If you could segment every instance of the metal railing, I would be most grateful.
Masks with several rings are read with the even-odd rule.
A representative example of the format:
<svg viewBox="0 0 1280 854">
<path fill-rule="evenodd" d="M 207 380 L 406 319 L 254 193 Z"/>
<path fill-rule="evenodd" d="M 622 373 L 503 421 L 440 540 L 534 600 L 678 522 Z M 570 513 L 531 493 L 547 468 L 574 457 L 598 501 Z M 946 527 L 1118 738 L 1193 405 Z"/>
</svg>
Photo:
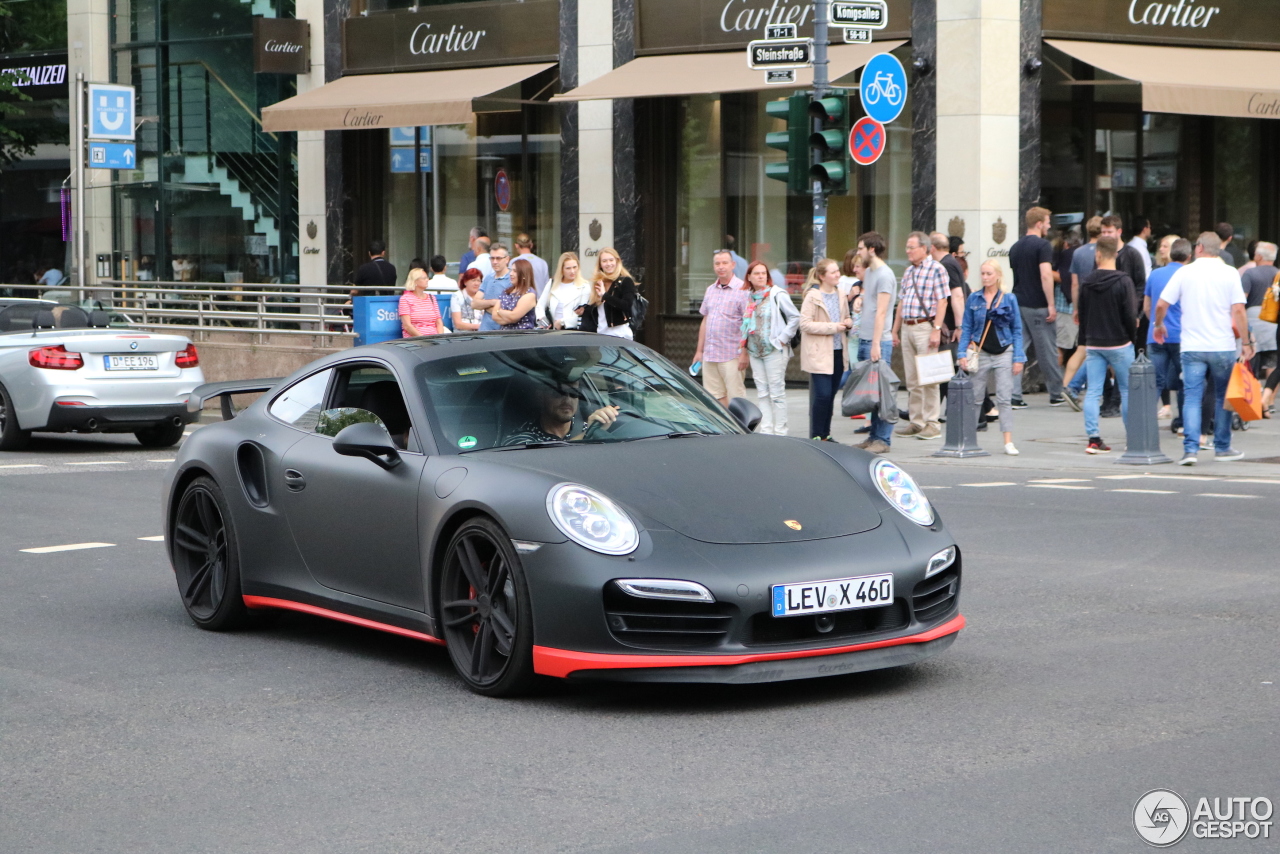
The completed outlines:
<svg viewBox="0 0 1280 854">
<path fill-rule="evenodd" d="M 208 340 L 209 332 L 234 332 L 254 334 L 256 343 L 263 344 L 268 336 L 311 336 L 317 338 L 317 346 L 328 347 L 331 339 L 348 342 L 355 338 L 350 315 L 350 286 L 311 286 L 193 282 L 103 280 L 80 296 L 78 289 L 61 286 L 21 285 L 8 287 L 25 295 L 37 293 L 45 299 L 111 312 L 113 323 L 157 332 L 176 331 L 191 333 L 194 340 Z"/>
</svg>

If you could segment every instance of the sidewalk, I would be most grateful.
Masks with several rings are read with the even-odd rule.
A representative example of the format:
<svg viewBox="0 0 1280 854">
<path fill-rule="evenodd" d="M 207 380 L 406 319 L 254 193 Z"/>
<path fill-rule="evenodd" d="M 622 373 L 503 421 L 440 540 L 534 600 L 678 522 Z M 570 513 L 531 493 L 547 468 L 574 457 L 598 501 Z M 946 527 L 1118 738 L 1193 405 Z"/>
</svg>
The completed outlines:
<svg viewBox="0 0 1280 854">
<path fill-rule="evenodd" d="M 1021 453 L 1015 457 L 1005 455 L 998 422 L 989 423 L 988 431 L 977 433 L 978 444 L 992 456 L 952 460 L 930 456 L 944 445 L 946 424 L 943 439 L 924 441 L 911 437 L 895 436 L 886 457 L 901 462 L 957 467 L 1078 471 L 1085 470 L 1140 474 L 1144 472 L 1217 477 L 1280 478 L 1280 419 L 1266 419 L 1251 423 L 1247 431 L 1233 433 L 1232 446 L 1246 455 L 1243 460 L 1215 463 L 1212 451 L 1201 451 L 1196 467 L 1181 467 L 1171 463 L 1152 466 L 1117 465 L 1126 448 L 1124 425 L 1120 418 L 1101 419 L 1102 438 L 1113 448 L 1111 454 L 1086 455 L 1083 416 L 1068 405 L 1049 407 L 1047 393 L 1024 395 L 1029 408 L 1014 411 L 1014 443 Z M 805 436 L 808 429 L 808 394 L 806 389 L 788 389 L 789 435 Z M 857 444 L 868 436 L 854 433 L 855 429 L 869 422 L 839 417 L 838 412 L 832 423 L 832 437 L 843 444 Z M 1161 421 L 1161 449 L 1174 461 L 1182 457 L 1182 437 L 1170 433 L 1168 421 Z M 899 393 L 900 409 L 906 409 L 906 393 Z M 755 391 L 748 388 L 748 398 L 755 402 Z"/>
</svg>

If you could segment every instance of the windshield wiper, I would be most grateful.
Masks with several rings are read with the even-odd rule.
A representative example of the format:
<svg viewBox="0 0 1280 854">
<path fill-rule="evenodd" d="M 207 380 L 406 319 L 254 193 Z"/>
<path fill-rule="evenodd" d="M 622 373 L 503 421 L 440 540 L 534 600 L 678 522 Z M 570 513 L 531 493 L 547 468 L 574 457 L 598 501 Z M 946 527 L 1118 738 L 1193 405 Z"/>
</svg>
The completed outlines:
<svg viewBox="0 0 1280 854">
<path fill-rule="evenodd" d="M 483 450 L 494 451 L 505 451 L 529 449 L 535 449 L 564 446 L 568 446 L 572 443 L 558 439 L 557 441 L 531 442 L 465 451 L 461 451 L 460 454 L 472 453 Z"/>
</svg>

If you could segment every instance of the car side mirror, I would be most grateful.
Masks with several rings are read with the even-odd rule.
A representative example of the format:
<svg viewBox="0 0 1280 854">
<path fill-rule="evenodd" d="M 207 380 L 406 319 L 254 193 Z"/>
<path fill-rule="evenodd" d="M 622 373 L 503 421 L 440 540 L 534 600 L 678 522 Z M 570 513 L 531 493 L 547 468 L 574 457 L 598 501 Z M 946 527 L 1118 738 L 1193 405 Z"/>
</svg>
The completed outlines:
<svg viewBox="0 0 1280 854">
<path fill-rule="evenodd" d="M 762 412 L 757 406 L 745 398 L 738 397 L 730 400 L 728 407 L 730 414 L 746 429 L 753 432 L 762 419 Z"/>
<path fill-rule="evenodd" d="M 341 455 L 366 458 L 388 471 L 400 464 L 401 458 L 395 445 L 386 429 L 380 423 L 361 422 L 351 424 L 343 429 L 334 437 L 333 444 L 334 451 Z"/>
</svg>

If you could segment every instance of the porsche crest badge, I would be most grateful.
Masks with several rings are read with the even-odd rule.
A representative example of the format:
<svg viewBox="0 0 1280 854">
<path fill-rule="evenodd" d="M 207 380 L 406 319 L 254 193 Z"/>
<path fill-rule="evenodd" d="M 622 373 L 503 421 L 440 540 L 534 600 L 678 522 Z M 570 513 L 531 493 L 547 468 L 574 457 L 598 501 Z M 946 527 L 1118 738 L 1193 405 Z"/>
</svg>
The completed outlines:
<svg viewBox="0 0 1280 854">
<path fill-rule="evenodd" d="M 802 524 L 796 520 L 785 520 L 784 523 L 785 525 L 793 530 L 798 531 L 802 530 Z"/>
</svg>

